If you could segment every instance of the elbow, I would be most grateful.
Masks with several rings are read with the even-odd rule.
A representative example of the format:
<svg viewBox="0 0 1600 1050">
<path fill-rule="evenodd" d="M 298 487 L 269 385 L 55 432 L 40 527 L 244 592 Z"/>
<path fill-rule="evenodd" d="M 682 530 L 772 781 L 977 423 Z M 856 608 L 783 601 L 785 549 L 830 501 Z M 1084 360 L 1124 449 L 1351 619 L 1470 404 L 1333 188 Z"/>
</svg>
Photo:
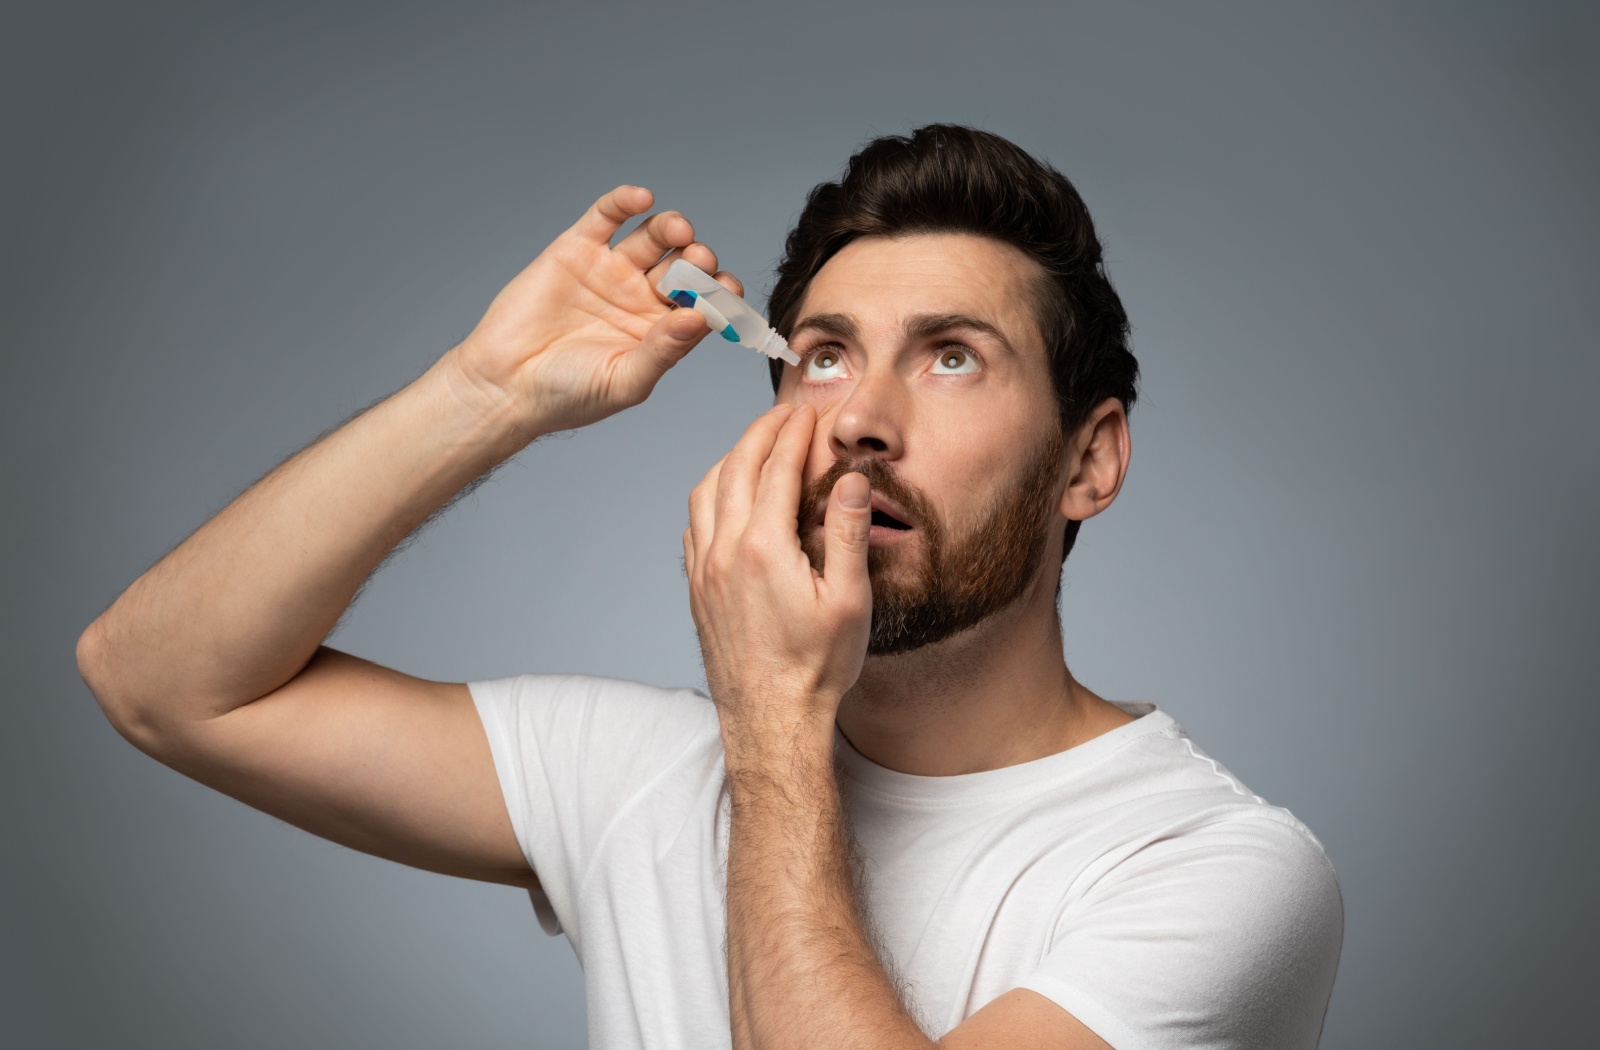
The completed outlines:
<svg viewBox="0 0 1600 1050">
<path fill-rule="evenodd" d="M 114 659 L 111 654 L 102 617 L 89 625 L 78 638 L 75 654 L 80 676 L 109 722 L 118 733 L 140 750 L 154 756 L 159 743 L 156 728 L 132 701 L 117 672 Z"/>
<path fill-rule="evenodd" d="M 110 692 L 104 654 L 105 645 L 102 621 L 97 619 L 84 630 L 77 640 L 75 655 L 80 676 L 107 716 L 114 718 L 109 705 Z"/>
</svg>

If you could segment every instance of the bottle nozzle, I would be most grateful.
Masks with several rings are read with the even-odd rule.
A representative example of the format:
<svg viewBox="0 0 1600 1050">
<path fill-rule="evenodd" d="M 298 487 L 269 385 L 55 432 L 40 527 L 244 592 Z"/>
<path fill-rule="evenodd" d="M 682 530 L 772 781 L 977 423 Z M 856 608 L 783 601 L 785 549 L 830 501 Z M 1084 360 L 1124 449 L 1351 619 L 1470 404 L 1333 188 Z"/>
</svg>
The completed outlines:
<svg viewBox="0 0 1600 1050">
<path fill-rule="evenodd" d="M 786 340 L 774 329 L 760 348 L 761 352 L 770 358 L 781 360 L 798 367 L 802 360 L 789 347 Z"/>
</svg>

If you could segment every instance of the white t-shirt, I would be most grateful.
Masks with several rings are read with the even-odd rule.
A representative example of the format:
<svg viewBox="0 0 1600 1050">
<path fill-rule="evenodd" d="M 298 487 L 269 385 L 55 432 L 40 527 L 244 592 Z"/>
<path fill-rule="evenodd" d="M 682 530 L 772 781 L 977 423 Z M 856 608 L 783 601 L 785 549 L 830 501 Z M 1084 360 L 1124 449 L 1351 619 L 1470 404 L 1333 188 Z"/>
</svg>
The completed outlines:
<svg viewBox="0 0 1600 1050">
<path fill-rule="evenodd" d="M 1315 1048 L 1343 943 L 1343 908 L 1335 873 L 1316 837 L 1286 810 L 1266 804 L 1194 744 L 1173 719 L 1150 704 L 1120 704 L 1136 720 L 1064 752 L 1019 765 L 961 776 L 920 777 L 879 767 L 837 737 L 842 793 L 867 873 L 866 906 L 884 959 L 930 1038 L 937 1038 L 1008 989 L 1029 988 L 1058 1004 L 1116 1048 Z M 487 733 L 516 836 L 543 888 L 533 899 L 545 931 L 566 933 L 584 968 L 590 1040 L 596 1050 L 730 1046 L 725 954 L 725 882 L 729 813 L 718 719 L 705 695 L 589 676 L 523 676 L 469 684 Z"/>
</svg>

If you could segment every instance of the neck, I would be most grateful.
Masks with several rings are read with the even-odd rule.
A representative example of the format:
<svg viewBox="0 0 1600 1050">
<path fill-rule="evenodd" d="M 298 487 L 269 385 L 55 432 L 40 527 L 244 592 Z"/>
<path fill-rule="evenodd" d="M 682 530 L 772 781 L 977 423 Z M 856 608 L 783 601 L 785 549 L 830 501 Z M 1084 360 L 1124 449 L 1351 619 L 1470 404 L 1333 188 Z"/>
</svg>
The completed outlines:
<svg viewBox="0 0 1600 1050">
<path fill-rule="evenodd" d="M 1016 603 L 967 632 L 909 653 L 869 657 L 855 686 L 843 698 L 836 718 L 840 730 L 860 754 L 887 768 L 916 775 L 939 776 L 978 772 L 1030 761 L 1063 751 L 1134 719 L 1076 682 L 1064 661 L 1052 580 L 1040 580 Z"/>
</svg>

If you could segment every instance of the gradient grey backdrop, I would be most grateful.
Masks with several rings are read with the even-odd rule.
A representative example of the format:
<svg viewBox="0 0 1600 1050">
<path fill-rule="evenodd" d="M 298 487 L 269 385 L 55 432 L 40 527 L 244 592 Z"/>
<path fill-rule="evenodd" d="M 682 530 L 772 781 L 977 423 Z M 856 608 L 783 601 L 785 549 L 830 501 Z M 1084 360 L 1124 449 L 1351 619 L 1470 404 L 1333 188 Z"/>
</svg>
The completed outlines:
<svg viewBox="0 0 1600 1050">
<path fill-rule="evenodd" d="M 466 5 L 9 5 L 1 27 L 4 225 L 0 229 L 5 689 L 0 768 L 0 1045 L 23 1047 L 580 1047 L 580 973 L 565 942 L 543 938 L 523 893 L 408 870 L 324 843 L 193 784 L 135 752 L 103 720 L 73 667 L 75 636 L 130 580 L 278 459 L 414 376 L 470 328 L 497 289 L 605 188 L 631 180 L 687 214 L 760 300 L 802 195 L 868 137 L 938 120 L 978 123 L 1049 159 L 1075 180 L 1100 224 L 1145 374 L 1129 482 L 1113 509 L 1087 526 L 1066 571 L 1066 654 L 1078 677 L 1106 696 L 1159 702 L 1252 787 L 1309 823 L 1336 861 L 1347 903 L 1347 935 L 1324 1048 L 1596 1046 L 1597 693 L 1588 659 L 1597 631 L 1597 153 L 1600 54 L 1594 4 L 1376 5 L 1291 13 L 1282 5 L 849 4 L 763 9 L 630 4 Z M 759 359 L 705 345 L 639 410 L 526 452 L 376 578 L 334 644 L 419 675 L 458 680 L 533 670 L 605 673 L 672 685 L 703 681 L 678 561 L 687 490 L 770 397 Z"/>
</svg>

